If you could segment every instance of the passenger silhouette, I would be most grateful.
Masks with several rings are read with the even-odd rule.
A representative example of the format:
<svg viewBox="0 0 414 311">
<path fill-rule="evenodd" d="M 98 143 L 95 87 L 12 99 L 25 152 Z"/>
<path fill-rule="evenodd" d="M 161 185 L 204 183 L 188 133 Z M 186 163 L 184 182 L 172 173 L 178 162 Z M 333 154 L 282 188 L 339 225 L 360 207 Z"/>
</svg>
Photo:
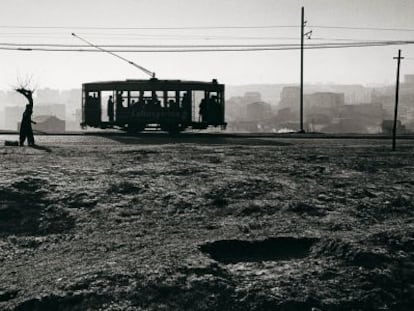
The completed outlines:
<svg viewBox="0 0 414 311">
<path fill-rule="evenodd" d="M 109 122 L 114 122 L 114 103 L 112 95 L 111 97 L 110 95 L 107 104 L 107 113 L 109 120 Z"/>
<path fill-rule="evenodd" d="M 124 114 L 124 110 L 123 103 L 124 100 L 122 94 L 123 96 L 123 91 L 118 91 L 116 97 L 116 111 L 117 121 L 119 121 L 118 117 Z"/>
<path fill-rule="evenodd" d="M 189 92 L 185 92 L 187 93 L 184 93 L 182 101 L 182 106 L 185 118 L 187 122 L 189 122 L 191 121 L 192 109 L 192 103 L 191 96 Z"/>
<path fill-rule="evenodd" d="M 209 114 L 210 120 L 210 122 L 216 123 L 219 121 L 218 119 L 221 113 L 220 112 L 221 109 L 219 101 L 217 96 L 211 96 L 210 101 L 210 107 L 211 113 Z"/>
<path fill-rule="evenodd" d="M 199 108 L 199 115 L 201 119 L 201 122 L 207 122 L 208 117 L 207 116 L 208 104 L 206 99 L 204 98 L 203 98 L 200 103 Z"/>
</svg>

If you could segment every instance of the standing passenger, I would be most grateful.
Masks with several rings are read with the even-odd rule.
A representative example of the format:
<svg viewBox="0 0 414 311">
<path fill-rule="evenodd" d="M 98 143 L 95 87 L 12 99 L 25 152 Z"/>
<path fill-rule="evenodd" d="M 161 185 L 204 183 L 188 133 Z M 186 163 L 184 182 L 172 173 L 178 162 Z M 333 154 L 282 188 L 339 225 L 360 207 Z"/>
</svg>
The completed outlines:
<svg viewBox="0 0 414 311">
<path fill-rule="evenodd" d="M 199 113 L 201 120 L 201 122 L 207 122 L 207 100 L 204 98 L 203 98 L 200 103 L 199 108 Z"/>
<path fill-rule="evenodd" d="M 107 104 L 107 113 L 109 120 L 110 123 L 114 122 L 114 104 L 112 95 L 110 95 Z"/>
<path fill-rule="evenodd" d="M 123 104 L 122 91 L 118 91 L 116 97 L 116 110 L 117 120 L 120 115 L 123 114 Z"/>
</svg>

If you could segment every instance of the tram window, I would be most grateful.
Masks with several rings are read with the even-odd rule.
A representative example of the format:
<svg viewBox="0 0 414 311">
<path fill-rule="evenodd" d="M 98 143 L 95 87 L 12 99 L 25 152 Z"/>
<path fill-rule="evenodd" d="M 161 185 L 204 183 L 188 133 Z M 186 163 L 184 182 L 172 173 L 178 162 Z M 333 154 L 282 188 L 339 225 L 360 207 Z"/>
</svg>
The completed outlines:
<svg viewBox="0 0 414 311">
<path fill-rule="evenodd" d="M 174 91 L 168 91 L 167 94 L 167 103 L 168 103 L 166 107 L 172 106 L 170 105 L 174 102 L 175 104 L 175 96 L 176 92 Z"/>
<path fill-rule="evenodd" d="M 174 91 L 168 91 L 168 99 L 171 100 L 169 99 L 175 100 L 175 96 L 176 92 Z"/>
<path fill-rule="evenodd" d="M 136 103 L 138 101 L 140 93 L 139 91 L 131 91 L 130 93 L 131 103 L 133 99 Z"/>
<path fill-rule="evenodd" d="M 122 105 L 123 108 L 127 108 L 128 106 L 128 99 L 127 92 L 124 92 L 122 98 L 123 98 Z"/>
<path fill-rule="evenodd" d="M 165 106 L 163 94 L 163 91 L 156 91 L 155 94 L 156 98 L 159 102 L 162 107 L 164 107 Z"/>
<path fill-rule="evenodd" d="M 152 98 L 152 92 L 150 91 L 144 91 L 143 94 L 144 92 L 144 96 L 145 100 L 148 100 Z"/>
</svg>

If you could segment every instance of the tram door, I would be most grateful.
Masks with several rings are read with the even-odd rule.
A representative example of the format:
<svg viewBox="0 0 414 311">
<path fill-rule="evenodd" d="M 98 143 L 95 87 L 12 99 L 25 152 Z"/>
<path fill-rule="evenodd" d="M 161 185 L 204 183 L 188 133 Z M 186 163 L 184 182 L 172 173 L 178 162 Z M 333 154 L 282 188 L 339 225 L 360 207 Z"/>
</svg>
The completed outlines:
<svg viewBox="0 0 414 311">
<path fill-rule="evenodd" d="M 114 120 L 114 92 L 112 91 L 101 91 L 101 121 L 103 122 L 107 122 L 112 123 Z"/>
<path fill-rule="evenodd" d="M 117 124 L 123 124 L 128 122 L 129 112 L 129 100 L 130 100 L 128 92 L 124 91 L 116 91 L 115 94 L 115 120 Z"/>
<path fill-rule="evenodd" d="M 204 91 L 200 91 L 196 90 L 198 91 L 193 91 L 192 101 L 192 121 L 195 122 L 201 122 L 202 120 L 202 118 L 200 112 L 200 106 L 205 97 L 205 93 Z"/>
</svg>

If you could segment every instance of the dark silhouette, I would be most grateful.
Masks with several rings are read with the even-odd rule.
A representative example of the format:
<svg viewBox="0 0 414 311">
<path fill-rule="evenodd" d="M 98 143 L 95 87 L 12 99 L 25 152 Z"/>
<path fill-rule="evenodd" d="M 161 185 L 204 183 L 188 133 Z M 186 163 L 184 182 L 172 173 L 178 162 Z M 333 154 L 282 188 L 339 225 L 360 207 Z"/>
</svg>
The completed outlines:
<svg viewBox="0 0 414 311">
<path fill-rule="evenodd" d="M 122 94 L 123 96 L 123 92 L 122 91 L 118 91 L 116 95 L 116 109 L 117 123 L 119 120 L 119 116 L 124 114 L 124 110 L 123 103 L 124 100 Z"/>
<path fill-rule="evenodd" d="M 26 105 L 26 108 L 23 114 L 20 129 L 20 136 L 19 143 L 20 141 L 20 146 L 23 146 L 26 139 L 27 138 L 29 147 L 30 146 L 34 146 L 35 145 L 32 127 L 32 123 L 35 124 L 37 123 L 31 120 L 31 116 L 33 111 L 30 105 Z"/>
<path fill-rule="evenodd" d="M 192 111 L 192 103 L 191 96 L 189 92 L 185 92 L 187 93 L 184 93 L 182 101 L 182 106 L 185 116 L 186 121 L 189 122 L 191 121 Z"/>
<path fill-rule="evenodd" d="M 98 82 L 86 83 L 82 85 L 84 103 L 82 107 L 82 126 L 89 126 L 97 128 L 109 128 L 116 125 L 129 132 L 138 131 L 137 125 L 142 130 L 148 127 L 171 132 L 179 132 L 189 128 L 202 130 L 214 126 L 220 126 L 224 129 L 226 125 L 224 121 L 224 90 L 225 86 L 214 81 L 210 83 L 206 82 L 173 80 L 159 80 L 153 79 L 148 81 L 142 80 L 136 82 L 126 81 L 116 81 L 106 82 L 102 84 Z M 104 107 L 104 120 L 101 120 L 102 111 L 100 106 L 103 90 L 110 93 L 104 99 L 106 104 L 111 94 L 113 100 L 109 100 L 109 108 Z M 99 103 L 96 110 L 88 103 L 95 100 L 87 95 L 97 94 Z M 114 123 L 110 117 L 112 112 L 112 101 L 114 105 Z M 220 114 L 215 117 L 215 113 Z"/>
<path fill-rule="evenodd" d="M 205 98 L 201 100 L 199 107 L 199 115 L 201 119 L 201 122 L 207 122 L 207 101 Z"/>
<path fill-rule="evenodd" d="M 209 108 L 211 111 L 211 113 L 209 115 L 209 122 L 218 123 L 219 123 L 218 117 L 220 116 L 220 111 L 221 109 L 219 101 L 217 96 L 211 96 L 210 100 L 209 101 Z"/>
<path fill-rule="evenodd" d="M 114 103 L 112 95 L 111 97 L 110 95 L 107 104 L 107 113 L 109 120 L 109 122 L 114 122 Z"/>
<path fill-rule="evenodd" d="M 16 91 L 24 96 L 25 96 L 29 103 L 29 104 L 26 105 L 26 108 L 23 114 L 20 129 L 20 138 L 19 140 L 20 146 L 23 146 L 26 139 L 27 138 L 29 147 L 30 146 L 34 146 L 35 144 L 32 127 L 32 123 L 35 124 L 37 123 L 33 121 L 32 122 L 31 118 L 33 111 L 33 99 L 32 95 L 34 91 L 23 88 L 18 88 L 20 89 L 16 89 Z"/>
<path fill-rule="evenodd" d="M 170 99 L 168 102 L 168 106 L 171 111 L 179 111 L 179 104 L 175 101 Z"/>
</svg>

